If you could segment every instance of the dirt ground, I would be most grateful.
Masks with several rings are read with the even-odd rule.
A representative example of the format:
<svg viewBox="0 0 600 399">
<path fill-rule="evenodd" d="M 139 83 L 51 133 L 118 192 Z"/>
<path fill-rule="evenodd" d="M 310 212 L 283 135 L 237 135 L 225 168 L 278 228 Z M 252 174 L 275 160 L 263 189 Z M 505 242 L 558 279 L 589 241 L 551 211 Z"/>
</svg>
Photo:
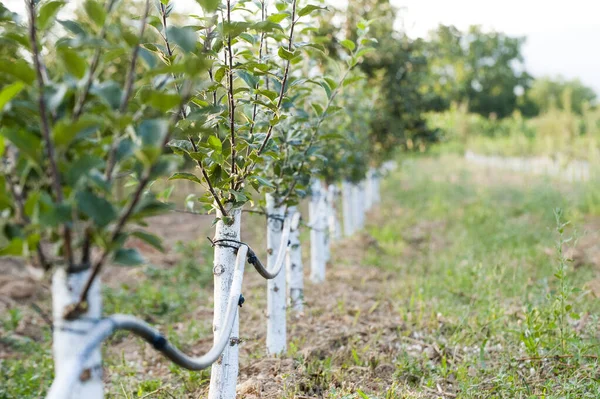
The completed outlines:
<svg viewBox="0 0 600 399">
<path fill-rule="evenodd" d="M 334 243 L 332 260 L 328 266 L 326 284 L 315 285 L 305 278 L 305 313 L 288 316 L 289 351 L 282 359 L 265 355 L 266 309 L 266 282 L 248 266 L 244 283 L 244 295 L 247 301 L 240 312 L 241 336 L 238 396 L 242 398 L 321 398 L 333 388 L 348 393 L 359 389 L 372 392 L 384 392 L 392 383 L 395 370 L 394 362 L 400 352 L 417 354 L 432 359 L 451 359 L 461 354 L 448 354 L 436 344 L 406 326 L 410 313 L 401 318 L 390 292 L 398 292 L 401 283 L 396 272 L 370 266 L 365 254 L 370 250 L 383 251 L 378 242 L 366 233 Z M 50 323 L 49 277 L 16 259 L 0 259 L 0 314 L 16 307 L 22 309 L 24 314 L 12 336 L 41 340 L 41 327 Z M 163 254 L 138 242 L 129 243 L 141 248 L 151 264 L 164 268 L 172 267 L 178 260 L 178 255 L 173 249 L 177 242 L 211 235 L 212 218 L 184 213 L 175 212 L 151 219 L 149 229 L 164 237 L 167 252 Z M 182 382 L 173 374 L 169 363 L 151 348 L 133 337 L 124 335 L 106 348 L 106 359 L 124 359 L 135 371 L 130 378 L 139 381 L 149 377 L 164 381 L 163 391 Z M 431 253 L 445 246 L 447 238 L 440 235 L 444 221 L 424 221 L 415 224 L 404 236 L 405 259 L 399 261 L 405 263 L 425 252 Z M 589 234 L 584 235 L 570 255 L 575 260 L 574 264 L 592 264 L 600 267 L 600 220 L 589 220 L 584 228 Z M 212 318 L 212 304 L 209 300 L 186 311 L 186 319 L 169 326 L 169 334 L 177 335 L 185 330 L 189 320 L 196 320 L 209 332 Z M 135 285 L 143 275 L 144 267 L 125 268 L 112 266 L 106 269 L 102 279 L 106 285 L 118 289 L 123 283 Z M 265 223 L 261 217 L 248 215 L 242 228 L 243 239 L 264 255 L 264 247 L 257 229 Z M 410 397 L 457 397 L 458 389 L 450 375 L 444 385 L 412 391 Z M 208 332 L 196 341 L 186 343 L 182 348 L 191 355 L 200 355 L 210 348 L 213 336 Z M 369 222 L 376 226 L 403 209 L 398 207 L 384 214 L 374 210 Z M 198 398 L 206 396 L 207 384 L 203 383 L 188 392 L 185 397 Z M 18 355 L 0 341 L 0 359 Z M 600 281 L 590 281 L 589 288 L 600 297 Z M 115 378 L 112 369 L 108 369 L 105 378 L 110 390 Z M 212 259 L 196 259 L 199 265 L 211 264 Z M 435 328 L 443 329 L 445 320 L 440 317 Z M 304 259 L 305 273 L 308 278 L 309 261 Z M 552 256 L 552 248 L 547 248 L 548 256 Z M 324 363 L 331 365 L 327 369 L 322 368 Z M 409 375 L 402 378 L 410 383 Z"/>
</svg>

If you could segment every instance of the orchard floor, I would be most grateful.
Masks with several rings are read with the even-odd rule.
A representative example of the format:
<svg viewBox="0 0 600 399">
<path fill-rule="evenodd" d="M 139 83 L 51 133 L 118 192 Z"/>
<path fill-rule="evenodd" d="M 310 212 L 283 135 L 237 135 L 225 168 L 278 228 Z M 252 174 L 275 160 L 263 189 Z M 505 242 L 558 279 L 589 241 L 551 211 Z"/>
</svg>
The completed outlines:
<svg viewBox="0 0 600 399">
<path fill-rule="evenodd" d="M 288 314 L 289 346 L 287 355 L 277 358 L 265 356 L 265 311 L 266 283 L 247 267 L 244 294 L 247 300 L 241 311 L 241 367 L 238 391 L 242 398 L 600 398 L 600 373 L 598 368 L 600 268 L 600 189 L 592 184 L 575 186 L 493 170 L 479 170 L 456 156 L 405 158 L 385 181 L 382 204 L 370 213 L 365 232 L 335 243 L 325 285 L 306 284 L 306 312 L 301 315 Z M 167 255 L 145 248 L 150 264 L 136 268 L 110 268 L 105 275 L 105 313 L 133 313 L 156 325 L 187 352 L 199 355 L 211 345 L 211 247 L 204 237 L 210 235 L 210 218 L 175 213 L 152 220 L 152 229 L 166 237 Z M 50 329 L 42 316 L 51 313 L 47 279 L 15 278 L 20 272 L 15 262 L 0 263 L 5 279 L 0 281 L 0 398 L 40 398 L 52 381 Z M 210 372 L 191 373 L 170 365 L 145 344 L 126 334 L 117 334 L 105 347 L 105 373 L 109 398 L 205 398 Z M 247 214 L 242 237 L 256 248 L 264 248 L 264 218 Z M 576 239 L 559 246 L 555 208 L 563 208 L 563 220 L 571 223 L 562 229 L 564 241 L 573 235 Z M 308 254 L 308 232 L 304 232 L 304 252 Z M 9 279 L 5 270 L 16 270 Z"/>
</svg>

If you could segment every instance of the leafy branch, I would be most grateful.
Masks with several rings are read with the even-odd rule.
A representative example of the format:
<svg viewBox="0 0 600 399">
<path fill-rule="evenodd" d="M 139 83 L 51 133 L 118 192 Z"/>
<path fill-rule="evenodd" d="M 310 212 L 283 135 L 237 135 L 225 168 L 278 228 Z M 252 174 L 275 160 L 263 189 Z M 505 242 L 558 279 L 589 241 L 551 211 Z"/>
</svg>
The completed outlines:
<svg viewBox="0 0 600 399">
<path fill-rule="evenodd" d="M 51 136 L 51 131 L 50 122 L 48 116 L 46 102 L 44 96 L 45 88 L 44 71 L 44 67 L 40 58 L 40 54 L 37 39 L 36 14 L 36 9 L 34 0 L 27 0 L 27 7 L 30 21 L 29 26 L 29 35 L 38 89 L 38 106 L 40 118 L 40 127 L 48 161 L 50 165 L 50 174 L 52 187 L 59 205 L 63 202 L 63 191 L 60 176 L 57 165 L 54 147 Z M 73 256 L 71 235 L 71 231 L 67 224 L 63 224 L 63 234 L 65 254 L 69 267 L 73 266 Z"/>
</svg>

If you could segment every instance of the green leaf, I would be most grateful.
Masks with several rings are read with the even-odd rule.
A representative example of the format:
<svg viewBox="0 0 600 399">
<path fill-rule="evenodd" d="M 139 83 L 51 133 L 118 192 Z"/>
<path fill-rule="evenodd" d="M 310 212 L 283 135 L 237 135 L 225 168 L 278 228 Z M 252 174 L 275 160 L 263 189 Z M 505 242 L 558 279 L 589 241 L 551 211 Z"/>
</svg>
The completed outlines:
<svg viewBox="0 0 600 399">
<path fill-rule="evenodd" d="M 175 42 L 181 49 L 187 52 L 191 52 L 196 48 L 197 38 L 196 32 L 193 28 L 189 27 L 184 27 L 170 26 L 167 31 L 168 38 Z"/>
<path fill-rule="evenodd" d="M 18 81 L 6 86 L 0 91 L 0 112 L 3 110 L 7 103 L 11 101 L 11 99 L 15 97 L 25 86 L 23 82 Z M 1 151 L 0 154 L 1 156 Z"/>
<path fill-rule="evenodd" d="M 189 140 L 172 140 L 167 143 L 167 145 L 176 153 L 183 153 L 181 152 L 189 153 L 194 152 L 193 147 Z"/>
<path fill-rule="evenodd" d="M 202 181 L 195 175 L 191 173 L 183 172 L 177 172 L 179 173 L 175 173 L 167 180 L 177 180 L 182 179 L 192 181 L 202 185 Z"/>
<path fill-rule="evenodd" d="M 212 135 L 210 136 L 209 136 L 207 141 L 209 146 L 215 150 L 220 151 L 222 151 L 222 144 L 221 140 L 217 137 L 213 135 Z"/>
<path fill-rule="evenodd" d="M 279 47 L 278 54 L 281 58 L 289 61 L 290 60 L 295 56 L 293 52 L 288 51 L 285 47 Z"/>
<path fill-rule="evenodd" d="M 119 248 L 115 253 L 113 260 L 115 263 L 127 266 L 134 266 L 139 265 L 144 263 L 144 259 L 137 249 L 131 248 Z"/>
<path fill-rule="evenodd" d="M 275 188 L 275 186 L 268 180 L 262 177 L 258 176 L 254 176 L 254 179 L 262 186 L 270 187 L 271 188 Z"/>
<path fill-rule="evenodd" d="M 350 40 L 346 39 L 341 41 L 340 44 L 351 52 L 354 51 L 354 50 L 356 47 L 355 43 Z"/>
<path fill-rule="evenodd" d="M 29 130 L 16 130 L 5 127 L 5 128 L 0 129 L 0 134 L 18 148 L 21 152 L 25 154 L 35 161 L 37 161 L 41 158 L 42 148 L 41 139 Z"/>
<path fill-rule="evenodd" d="M 314 102 L 312 103 L 311 104 L 312 108 L 314 109 L 317 115 L 318 116 L 320 117 L 323 113 L 323 107 L 319 104 L 315 102 Z"/>
<path fill-rule="evenodd" d="M 357 389 L 357 394 L 359 395 L 361 399 L 370 399 L 369 396 L 364 393 L 364 392 L 359 389 L 358 391 Z"/>
<path fill-rule="evenodd" d="M 64 203 L 60 204 L 56 204 L 48 194 L 44 193 L 45 195 L 40 195 L 39 210 L 39 222 L 42 226 L 51 227 L 56 227 L 61 224 L 68 223 L 71 219 L 72 214 L 70 205 Z"/>
<path fill-rule="evenodd" d="M 63 1 L 50 1 L 42 5 L 39 10 L 37 24 L 39 30 L 44 30 L 48 28 L 52 22 L 54 18 L 58 12 L 66 3 Z"/>
<path fill-rule="evenodd" d="M 4 247 L 0 249 L 0 256 L 19 256 L 23 254 L 24 246 L 24 240 L 21 238 L 14 238 Z"/>
<path fill-rule="evenodd" d="M 256 23 L 252 25 L 253 28 L 259 32 L 266 33 L 270 33 L 276 31 L 283 31 L 283 28 L 279 24 L 269 20 L 265 20 L 267 21 L 261 21 Z"/>
<path fill-rule="evenodd" d="M 121 86 L 117 83 L 113 81 L 106 81 L 97 85 L 93 85 L 90 91 L 93 94 L 98 96 L 102 99 L 113 109 L 118 109 L 121 101 L 122 91 Z"/>
<path fill-rule="evenodd" d="M 314 5 L 308 5 L 299 10 L 298 15 L 300 17 L 307 15 L 314 11 L 319 10 L 323 10 L 328 8 L 320 6 Z"/>
<path fill-rule="evenodd" d="M 70 186 L 74 186 L 78 183 L 81 178 L 90 173 L 92 170 L 100 168 L 104 165 L 103 159 L 96 156 L 85 154 L 70 164 L 66 173 L 65 176 L 67 182 Z"/>
<path fill-rule="evenodd" d="M 166 112 L 172 109 L 180 104 L 181 100 L 180 96 L 177 94 L 166 93 L 162 92 L 152 91 L 148 97 L 147 104 L 160 111 Z"/>
<path fill-rule="evenodd" d="M 230 22 L 223 22 L 223 35 L 227 36 L 231 36 L 232 39 L 238 36 L 242 33 L 246 31 L 251 25 L 251 24 L 247 22 L 237 21 Z"/>
<path fill-rule="evenodd" d="M 86 0 L 84 3 L 84 8 L 87 15 L 99 28 L 104 25 L 106 18 L 106 12 L 103 6 L 97 2 L 93 0 Z"/>
<path fill-rule="evenodd" d="M 87 63 L 76 51 L 66 47 L 62 46 L 57 49 L 58 55 L 62 61 L 67 71 L 79 79 L 83 78 L 86 72 L 87 68 Z"/>
<path fill-rule="evenodd" d="M 94 131 L 102 124 L 102 119 L 92 115 L 85 115 L 73 123 L 71 119 L 61 119 L 55 126 L 53 130 L 53 138 L 57 147 L 67 147 L 79 133 L 85 130 L 88 134 Z"/>
<path fill-rule="evenodd" d="M 248 72 L 243 70 L 239 70 L 237 73 L 248 86 L 249 87 L 253 89 L 256 88 L 257 84 L 259 83 L 259 79 L 257 78 L 253 75 Z"/>
<path fill-rule="evenodd" d="M 36 78 L 36 75 L 33 69 L 26 61 L 22 60 L 16 60 L 0 59 L 0 73 L 5 73 L 16 79 L 21 81 L 30 86 Z"/>
<path fill-rule="evenodd" d="M 131 234 L 136 237 L 147 243 L 156 249 L 162 252 L 164 252 L 164 248 L 161 241 L 160 237 L 150 233 L 139 230 L 135 231 Z"/>
<path fill-rule="evenodd" d="M 136 130 L 137 135 L 141 138 L 141 143 L 143 147 L 158 147 L 162 142 L 168 131 L 168 121 L 161 119 L 152 119 L 150 120 L 145 120 L 140 124 Z"/>
<path fill-rule="evenodd" d="M 204 11 L 208 13 L 212 13 L 216 11 L 218 7 L 221 2 L 220 0 L 196 0 L 197 3 L 202 7 Z"/>
<path fill-rule="evenodd" d="M 277 24 L 279 23 L 290 16 L 289 13 L 276 13 L 278 14 L 273 14 L 268 17 L 267 20 Z"/>
<path fill-rule="evenodd" d="M 59 23 L 68 30 L 73 33 L 77 35 L 85 35 L 85 31 L 78 22 L 77 22 L 70 20 L 58 20 Z"/>
<path fill-rule="evenodd" d="M 158 215 L 172 209 L 172 205 L 167 203 L 162 202 L 157 200 L 153 194 L 146 194 L 142 199 L 136 207 L 132 219 L 137 219 L 137 220 L 152 216 Z"/>
<path fill-rule="evenodd" d="M 117 216 L 115 209 L 109 201 L 103 198 L 96 196 L 91 190 L 79 191 L 75 196 L 77 207 L 80 211 L 91 219 L 100 227 L 104 227 L 114 220 Z"/>
</svg>

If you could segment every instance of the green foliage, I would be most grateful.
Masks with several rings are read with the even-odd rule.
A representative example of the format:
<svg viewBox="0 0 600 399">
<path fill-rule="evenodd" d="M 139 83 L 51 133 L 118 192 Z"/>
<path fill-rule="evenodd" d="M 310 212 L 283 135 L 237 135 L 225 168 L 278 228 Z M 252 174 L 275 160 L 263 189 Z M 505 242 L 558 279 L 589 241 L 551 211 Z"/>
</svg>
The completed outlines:
<svg viewBox="0 0 600 399">
<path fill-rule="evenodd" d="M 570 80 L 566 80 L 560 77 L 553 79 L 546 77 L 535 79 L 527 96 L 533 103 L 540 112 L 545 113 L 552 111 L 554 108 L 568 112 L 571 111 L 581 115 L 585 112 L 589 105 L 593 103 L 596 98 L 596 94 L 594 90 L 582 84 L 578 79 Z"/>
<path fill-rule="evenodd" d="M 442 137 L 443 141 L 456 144 L 462 148 L 489 155 L 518 156 L 550 156 L 566 161 L 570 159 L 583 159 L 596 162 L 600 155 L 600 143 L 598 139 L 600 132 L 600 112 L 596 109 L 584 108 L 582 115 L 567 111 L 552 109 L 533 118 L 524 118 L 518 111 L 509 117 L 501 119 L 487 118 L 467 111 L 467 106 L 464 104 L 459 106 L 453 105 L 447 112 L 427 113 L 427 121 L 432 129 L 438 129 L 443 133 Z"/>
<path fill-rule="evenodd" d="M 35 258 L 46 267 L 50 256 L 42 253 L 40 242 L 54 254 L 53 261 L 70 267 L 89 262 L 92 248 L 96 246 L 103 255 L 97 266 L 110 254 L 114 253 L 116 262 L 138 264 L 142 258 L 132 249 L 126 248 L 130 221 L 143 222 L 143 218 L 169 208 L 155 199 L 149 189 L 151 181 L 168 175 L 178 167 L 179 160 L 164 152 L 164 144 L 176 129 L 177 119 L 167 114 L 190 101 L 192 89 L 205 82 L 195 71 L 209 66 L 203 51 L 187 48 L 187 54 L 166 60 L 139 47 L 137 42 L 156 43 L 161 37 L 146 31 L 147 16 L 142 15 L 142 26 L 137 31 L 129 26 L 133 20 L 125 5 L 109 1 L 105 5 L 89 0 L 84 5 L 85 15 L 75 20 L 62 20 L 59 13 L 65 2 L 51 1 L 33 5 L 29 11 L 34 15 L 34 24 L 24 24 L 21 19 L 3 9 L 0 38 L 4 54 L 0 68 L 1 137 L 4 160 L 1 171 L 2 180 L 0 210 L 7 219 L 1 234 L 2 252 Z M 134 181 L 134 194 L 125 201 L 115 197 L 115 188 L 125 177 Z M 184 92 L 177 93 L 169 82 L 173 70 L 188 72 Z M 137 229 L 136 234 L 160 246 L 155 237 Z M 33 43 L 25 39 L 33 34 L 36 39 Z M 32 56 L 22 57 L 19 52 L 29 52 Z M 164 63 L 164 68 L 152 68 L 160 62 Z M 57 28 L 56 20 L 67 30 Z"/>
<path fill-rule="evenodd" d="M 427 109 L 440 111 L 446 109 L 453 103 L 467 103 L 470 112 L 478 113 L 485 116 L 494 115 L 499 118 L 511 115 L 518 107 L 519 99 L 517 94 L 526 92 L 532 81 L 531 76 L 524 70 L 522 48 L 525 41 L 524 37 L 512 37 L 500 32 L 486 32 L 477 26 L 471 26 L 467 32 L 462 32 L 452 26 L 440 25 L 437 29 L 431 32 L 425 45 L 424 54 L 429 61 L 428 82 L 423 88 L 423 94 L 428 102 Z"/>
</svg>

